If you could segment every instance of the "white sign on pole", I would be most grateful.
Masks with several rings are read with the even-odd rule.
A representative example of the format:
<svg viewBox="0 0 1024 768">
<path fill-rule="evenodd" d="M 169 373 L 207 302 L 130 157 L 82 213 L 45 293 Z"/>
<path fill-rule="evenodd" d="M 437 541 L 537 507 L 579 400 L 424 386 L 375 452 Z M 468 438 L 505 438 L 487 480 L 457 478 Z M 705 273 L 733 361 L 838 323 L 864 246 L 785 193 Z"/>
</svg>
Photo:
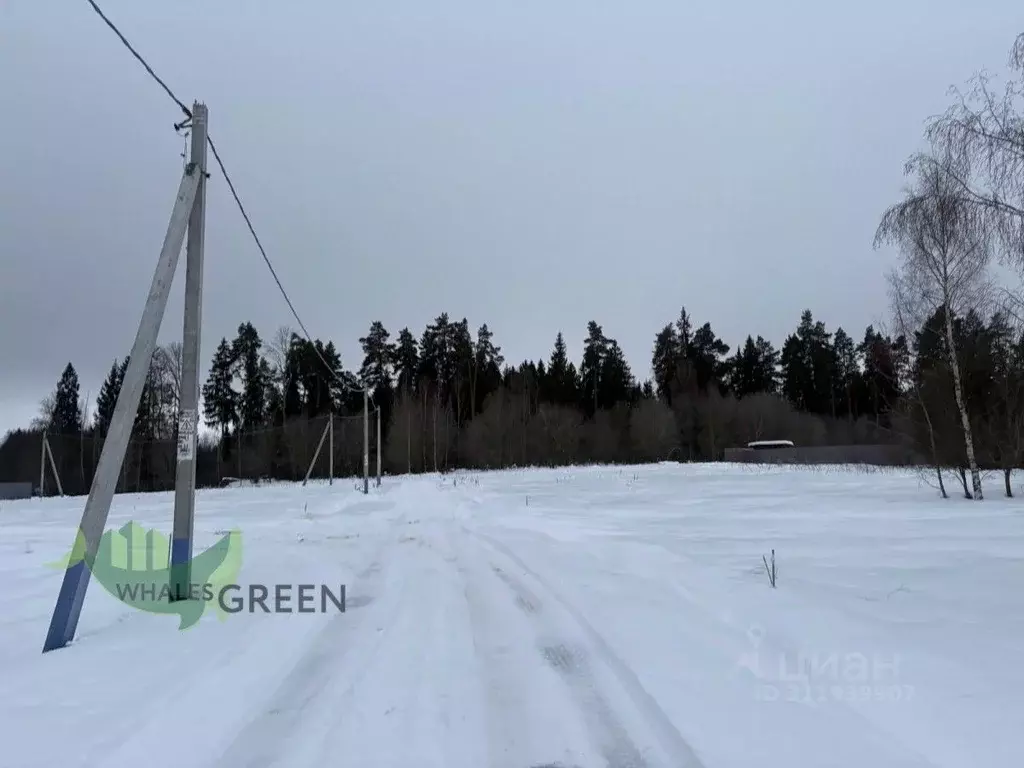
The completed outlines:
<svg viewBox="0 0 1024 768">
<path fill-rule="evenodd" d="M 183 410 L 179 416 L 177 451 L 177 461 L 189 461 L 194 459 L 195 452 L 196 436 L 197 412 L 194 410 Z"/>
</svg>

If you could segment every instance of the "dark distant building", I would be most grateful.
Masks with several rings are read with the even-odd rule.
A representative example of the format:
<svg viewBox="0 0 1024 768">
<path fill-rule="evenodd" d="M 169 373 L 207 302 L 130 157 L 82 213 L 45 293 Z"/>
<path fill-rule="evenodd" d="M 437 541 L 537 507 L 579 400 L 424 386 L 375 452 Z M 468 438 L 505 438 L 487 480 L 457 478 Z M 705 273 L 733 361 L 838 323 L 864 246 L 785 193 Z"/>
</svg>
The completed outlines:
<svg viewBox="0 0 1024 768">
<path fill-rule="evenodd" d="M 32 482 L 0 482 L 0 500 L 9 500 L 31 498 L 34 492 L 34 488 Z"/>
</svg>

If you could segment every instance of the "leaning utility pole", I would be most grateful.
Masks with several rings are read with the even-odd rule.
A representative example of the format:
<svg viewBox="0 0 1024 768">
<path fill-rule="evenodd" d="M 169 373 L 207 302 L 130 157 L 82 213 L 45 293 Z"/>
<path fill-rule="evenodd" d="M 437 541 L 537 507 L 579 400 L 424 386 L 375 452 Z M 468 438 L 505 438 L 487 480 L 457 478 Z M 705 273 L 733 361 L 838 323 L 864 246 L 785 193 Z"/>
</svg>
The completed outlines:
<svg viewBox="0 0 1024 768">
<path fill-rule="evenodd" d="M 40 466 L 39 496 L 42 500 L 45 496 L 45 469 L 47 453 L 46 433 L 43 431 L 41 443 Z"/>
<path fill-rule="evenodd" d="M 331 467 L 331 476 L 333 479 L 333 413 L 331 418 L 321 435 L 308 468 L 302 484 L 304 487 L 307 483 L 317 462 L 326 438 L 330 435 L 331 439 L 330 446 L 329 466 Z"/>
<path fill-rule="evenodd" d="M 74 638 L 91 575 L 90 568 L 95 561 L 156 344 L 174 276 L 187 231 L 190 235 L 186 287 L 187 294 L 185 324 L 185 360 L 193 360 L 192 383 L 182 382 L 182 409 L 190 401 L 194 409 L 198 393 L 194 379 L 197 368 L 201 297 L 202 233 L 205 197 L 200 193 L 205 181 L 206 107 L 195 103 L 193 110 L 195 121 L 190 162 L 185 167 L 121 387 L 93 479 L 69 561 L 56 602 L 43 648 L 44 652 L 64 647 Z M 179 457 L 191 451 L 186 476 L 189 496 L 194 493 L 195 432 L 194 427 L 183 444 L 179 434 Z M 184 538 L 190 551 L 192 498 L 188 498 L 187 534 Z M 176 513 L 174 533 L 179 554 L 186 544 L 179 543 L 179 518 Z M 183 467 L 179 460 L 177 480 L 182 480 Z M 203 132 L 201 142 L 197 148 L 196 130 Z M 176 482 L 176 512 L 178 507 L 178 487 Z"/>
<path fill-rule="evenodd" d="M 47 433 L 44 431 L 42 435 L 42 452 L 40 470 L 40 477 L 39 494 L 40 498 L 44 498 L 45 494 L 45 467 L 48 460 L 57 488 L 58 493 L 62 498 L 64 495 L 62 484 L 48 439 Z"/>
<path fill-rule="evenodd" d="M 202 309 L 202 293 L 205 220 L 205 179 L 200 175 L 195 201 L 189 218 L 186 248 L 185 297 L 183 332 L 182 371 L 179 402 L 177 457 L 171 549 L 171 600 L 188 599 L 194 523 L 198 410 L 200 389 L 199 376 Z M 205 169 L 207 156 L 207 107 L 197 103 L 193 110 L 191 129 L 191 160 L 198 168 Z"/>
</svg>

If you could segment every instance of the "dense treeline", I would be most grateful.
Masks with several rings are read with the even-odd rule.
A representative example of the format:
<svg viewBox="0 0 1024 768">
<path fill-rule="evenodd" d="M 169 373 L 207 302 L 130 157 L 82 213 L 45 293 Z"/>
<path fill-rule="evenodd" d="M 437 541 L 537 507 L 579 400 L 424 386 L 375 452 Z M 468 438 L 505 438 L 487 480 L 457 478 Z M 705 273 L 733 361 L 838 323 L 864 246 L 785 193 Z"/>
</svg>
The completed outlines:
<svg viewBox="0 0 1024 768">
<path fill-rule="evenodd" d="M 199 446 L 198 482 L 210 486 L 225 477 L 300 479 L 305 473 L 328 419 L 336 423 L 334 474 L 358 473 L 362 465 L 362 385 L 368 389 L 381 416 L 383 460 L 387 472 L 447 471 L 454 468 L 664 460 L 720 460 L 725 448 L 756 439 L 788 439 L 804 445 L 898 444 L 929 465 L 945 495 L 943 468 L 954 469 L 965 496 L 981 499 L 983 470 L 1001 470 L 1011 494 L 1010 471 L 1024 461 L 1024 343 L 1017 296 L 992 284 L 988 266 L 995 259 L 1024 273 L 1024 136 L 1021 132 L 1024 83 L 1013 79 L 997 94 L 985 77 L 977 77 L 968 93 L 957 95 L 949 111 L 927 123 L 928 150 L 913 156 L 907 166 L 910 184 L 903 198 L 883 214 L 875 241 L 898 247 L 900 263 L 890 276 L 892 317 L 888 331 L 870 327 L 855 336 L 838 327 L 831 331 L 807 309 L 780 349 L 761 336 L 749 336 L 734 350 L 706 322 L 698 326 L 684 309 L 654 335 L 649 380 L 632 372 L 617 341 L 596 321 L 589 322 L 581 355 L 574 360 L 560 332 L 550 352 L 535 360 L 507 362 L 490 329 L 442 313 L 417 336 L 407 327 L 393 337 L 378 320 L 360 340 L 364 357 L 358 370 L 346 370 L 333 343 L 302 338 L 283 328 L 268 343 L 249 322 L 217 346 L 202 393 L 204 419 L 216 435 Z M 89 415 L 80 401 L 78 376 L 70 362 L 31 429 L 14 431 L 0 446 L 0 481 L 38 478 L 44 429 L 66 492 L 84 492 L 89 485 L 128 362 L 115 360 Z M 151 362 L 119 490 L 154 490 L 172 487 L 182 351 L 173 345 L 159 350 Z M 1024 74 L 1024 35 L 1013 48 L 1013 73 Z M 322 458 L 314 473 L 323 477 L 329 469 Z"/>
<path fill-rule="evenodd" d="M 721 459 L 725 448 L 756 439 L 785 437 L 803 445 L 892 442 L 900 439 L 896 409 L 910 374 L 910 351 L 903 336 L 892 339 L 869 327 L 857 343 L 841 327 L 831 332 L 807 310 L 780 351 L 762 337 L 749 337 L 733 353 L 708 323 L 695 327 L 685 309 L 654 337 L 650 381 L 637 380 L 616 341 L 596 322 L 590 322 L 578 367 L 559 332 L 547 358 L 508 365 L 486 323 L 472 333 L 468 321 L 441 314 L 417 337 L 406 327 L 394 339 L 381 322 L 374 322 L 360 342 L 364 355 L 358 371 L 346 371 L 332 342 L 308 341 L 283 328 L 267 343 L 250 323 L 241 324 L 234 340 L 221 339 L 202 390 L 204 417 L 215 436 L 201 446 L 199 482 L 213 485 L 224 477 L 298 479 L 304 476 L 327 419 L 336 417 L 335 473 L 355 473 L 361 469 L 363 395 L 359 383 L 366 382 L 382 415 L 383 461 L 387 472 L 445 471 L 457 467 L 503 467 L 512 465 Z M 0 450 L 4 479 L 33 479 L 39 472 L 40 429 L 46 428 L 66 493 L 86 490 L 112 416 L 128 359 L 113 362 L 90 417 L 79 402 L 79 382 L 69 363 L 33 430 L 13 432 Z M 121 481 L 124 489 L 153 490 L 172 487 L 181 345 L 159 349 L 151 364 Z M 314 473 L 323 477 L 329 468 L 323 460 Z"/>
</svg>

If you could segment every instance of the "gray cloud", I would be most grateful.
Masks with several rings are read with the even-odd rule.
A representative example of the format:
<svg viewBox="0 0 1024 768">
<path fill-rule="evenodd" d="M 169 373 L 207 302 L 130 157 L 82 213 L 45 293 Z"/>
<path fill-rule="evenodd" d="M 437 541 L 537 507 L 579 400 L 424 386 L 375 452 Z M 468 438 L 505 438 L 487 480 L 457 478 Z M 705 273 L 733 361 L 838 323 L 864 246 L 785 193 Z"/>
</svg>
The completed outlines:
<svg viewBox="0 0 1024 768">
<path fill-rule="evenodd" d="M 900 192 L 902 161 L 919 144 L 922 120 L 946 105 L 946 88 L 984 66 L 999 68 L 1017 29 L 1019 8 L 1008 0 L 982 3 L 868 0 L 841 11 L 821 2 L 739 2 L 698 8 L 673 0 L 634 3 L 538 2 L 257 3 L 240 0 L 151 3 L 111 0 L 103 6 L 185 102 L 199 97 L 210 105 L 212 133 L 286 287 L 312 333 L 338 343 L 346 366 L 359 364 L 358 340 L 373 319 L 417 332 L 441 310 L 489 324 L 510 360 L 547 355 L 560 328 L 578 356 L 587 320 L 596 319 L 623 347 L 637 374 L 646 377 L 653 334 L 684 305 L 734 346 L 750 332 L 781 342 L 807 306 L 831 327 L 842 324 L 855 334 L 885 315 L 884 272 L 892 256 L 870 250 L 878 214 Z M 111 362 L 130 348 L 180 173 L 182 140 L 174 134 L 175 108 L 85 4 L 14 1 L 1 11 L 0 88 L 6 103 L 0 159 L 0 431 L 27 420 L 69 359 L 94 394 Z M 247 319 L 266 336 L 291 319 L 220 178 L 213 177 L 209 199 L 203 357 Z M 161 333 L 165 341 L 181 336 L 181 274 Z"/>
</svg>

